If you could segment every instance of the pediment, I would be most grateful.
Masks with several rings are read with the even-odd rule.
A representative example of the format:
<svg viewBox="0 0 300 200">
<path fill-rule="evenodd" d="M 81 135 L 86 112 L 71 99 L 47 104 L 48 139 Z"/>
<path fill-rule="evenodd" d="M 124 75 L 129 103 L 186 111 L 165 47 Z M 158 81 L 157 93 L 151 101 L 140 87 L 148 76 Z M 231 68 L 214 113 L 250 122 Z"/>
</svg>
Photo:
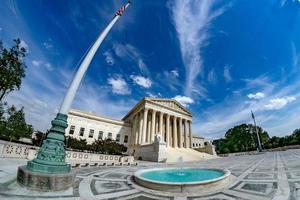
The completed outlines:
<svg viewBox="0 0 300 200">
<path fill-rule="evenodd" d="M 191 115 L 191 112 L 183 106 L 180 103 L 173 99 L 164 99 L 152 98 L 148 98 L 150 99 L 145 99 L 156 104 L 158 104 L 165 107 L 178 111 L 182 113 L 184 113 L 190 115 Z"/>
</svg>

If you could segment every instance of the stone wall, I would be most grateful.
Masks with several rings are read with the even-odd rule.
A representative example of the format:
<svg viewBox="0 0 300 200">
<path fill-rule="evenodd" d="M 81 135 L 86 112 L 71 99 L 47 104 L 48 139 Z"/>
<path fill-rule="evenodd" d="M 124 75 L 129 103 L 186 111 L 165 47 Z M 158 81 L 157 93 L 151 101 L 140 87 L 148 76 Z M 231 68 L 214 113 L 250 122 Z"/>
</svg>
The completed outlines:
<svg viewBox="0 0 300 200">
<path fill-rule="evenodd" d="M 30 149 L 36 149 L 36 147 L 28 145 L 21 144 L 10 142 L 0 140 L 0 157 L 15 158 L 20 158 L 27 159 L 28 155 Z"/>
<path fill-rule="evenodd" d="M 97 154 L 81 152 L 70 151 L 66 151 L 66 161 L 72 165 L 73 166 L 79 166 L 83 165 L 88 166 L 95 165 L 93 166 L 102 165 L 125 165 L 134 164 L 134 160 L 133 156 L 108 155 L 104 154 Z M 5 158 L 18 158 L 31 160 L 35 158 L 38 150 L 38 147 L 10 142 L 0 140 L 0 157 Z"/>
</svg>

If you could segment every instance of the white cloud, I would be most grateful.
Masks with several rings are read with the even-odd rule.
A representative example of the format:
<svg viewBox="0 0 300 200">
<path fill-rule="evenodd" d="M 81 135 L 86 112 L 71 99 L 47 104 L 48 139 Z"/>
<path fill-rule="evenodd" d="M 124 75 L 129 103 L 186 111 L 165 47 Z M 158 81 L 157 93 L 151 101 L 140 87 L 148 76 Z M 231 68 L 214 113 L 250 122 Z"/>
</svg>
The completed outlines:
<svg viewBox="0 0 300 200">
<path fill-rule="evenodd" d="M 114 51 L 117 56 L 123 59 L 130 59 L 134 61 L 142 74 L 149 74 L 149 72 L 148 68 L 143 59 L 141 54 L 137 48 L 130 44 L 125 44 L 115 43 L 113 46 Z"/>
<path fill-rule="evenodd" d="M 214 69 L 211 69 L 208 74 L 207 76 L 207 80 L 211 83 L 216 83 L 217 81 L 217 76 Z"/>
<path fill-rule="evenodd" d="M 144 78 L 146 77 L 136 75 L 135 77 L 135 75 L 131 75 L 130 78 L 137 84 L 145 88 L 150 88 L 152 84 L 152 81 L 148 78 Z"/>
<path fill-rule="evenodd" d="M 43 42 L 43 46 L 47 49 L 48 49 L 48 50 L 53 48 L 52 39 L 50 38 L 48 38 L 47 41 Z"/>
<path fill-rule="evenodd" d="M 179 77 L 179 73 L 178 70 L 171 70 L 171 74 L 175 77 Z"/>
<path fill-rule="evenodd" d="M 109 51 L 107 51 L 102 54 L 105 56 L 105 60 L 108 65 L 114 65 L 114 59 L 112 53 Z"/>
<path fill-rule="evenodd" d="M 42 61 L 34 60 L 32 60 L 32 64 L 37 67 L 39 67 L 42 63 Z"/>
<path fill-rule="evenodd" d="M 47 70 L 52 71 L 54 69 L 52 65 L 51 64 L 47 62 L 47 63 L 42 62 L 44 61 L 38 60 L 32 60 L 32 64 L 36 67 L 38 67 L 45 66 Z"/>
<path fill-rule="evenodd" d="M 261 92 L 258 92 L 254 94 L 251 93 L 247 95 L 248 98 L 253 99 L 260 99 L 265 97 L 265 94 Z"/>
<path fill-rule="evenodd" d="M 296 98 L 292 96 L 288 97 L 286 97 L 271 99 L 268 104 L 265 105 L 265 108 L 268 110 L 278 110 L 284 107 L 288 104 L 296 100 Z"/>
<path fill-rule="evenodd" d="M 161 97 L 161 93 L 154 94 L 150 92 L 146 92 L 146 95 L 152 98 L 156 98 Z"/>
<path fill-rule="evenodd" d="M 28 54 L 29 50 L 29 47 L 27 43 L 23 40 L 21 40 L 20 43 L 20 47 L 22 47 L 26 49 Z"/>
<path fill-rule="evenodd" d="M 195 101 L 191 98 L 190 97 L 177 95 L 177 96 L 174 97 L 173 99 L 174 99 L 183 105 L 183 106 L 187 107 L 190 105 L 188 104 L 193 104 L 194 102 Z"/>
<path fill-rule="evenodd" d="M 50 71 L 52 71 L 54 69 L 52 65 L 49 63 L 45 63 L 46 68 Z"/>
<path fill-rule="evenodd" d="M 130 89 L 129 89 L 127 84 L 125 80 L 123 78 L 119 77 L 117 78 L 110 78 L 108 79 L 108 83 L 112 86 L 113 92 L 113 93 L 122 95 L 126 95 L 131 93 Z"/>
<path fill-rule="evenodd" d="M 230 67 L 229 66 L 225 66 L 224 69 L 224 78 L 226 82 L 228 82 L 232 81 L 232 77 L 230 71 Z"/>
<path fill-rule="evenodd" d="M 212 12 L 212 8 L 215 2 L 211 0 L 204 0 L 200 1 L 194 0 L 188 0 L 184 1 L 180 0 L 175 0 L 175 2 L 169 0 L 169 6 L 171 10 L 172 17 L 180 44 L 181 55 L 186 71 L 185 93 L 188 97 L 193 93 L 200 95 L 202 94 L 201 87 L 196 83 L 198 75 L 202 72 L 203 64 L 203 60 L 201 54 L 201 48 L 205 46 L 210 36 L 209 31 L 209 27 L 213 19 L 222 14 L 224 12 L 223 8 Z"/>
</svg>

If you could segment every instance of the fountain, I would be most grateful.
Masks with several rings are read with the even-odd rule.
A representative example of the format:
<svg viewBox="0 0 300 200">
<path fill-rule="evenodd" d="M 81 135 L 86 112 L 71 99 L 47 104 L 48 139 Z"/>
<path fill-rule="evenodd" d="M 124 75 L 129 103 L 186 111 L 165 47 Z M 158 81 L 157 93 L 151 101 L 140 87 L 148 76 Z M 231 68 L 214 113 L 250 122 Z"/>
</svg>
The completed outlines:
<svg viewBox="0 0 300 200">
<path fill-rule="evenodd" d="M 230 171 L 221 169 L 212 169 L 189 167 L 183 167 L 183 158 L 179 156 L 179 167 L 167 168 L 156 168 L 140 170 L 134 173 L 134 181 L 138 184 L 144 187 L 151 189 L 164 191 L 171 192 L 182 192 L 180 193 L 189 192 L 197 192 L 208 191 L 213 188 L 215 189 L 220 188 L 226 185 L 229 181 Z"/>
</svg>

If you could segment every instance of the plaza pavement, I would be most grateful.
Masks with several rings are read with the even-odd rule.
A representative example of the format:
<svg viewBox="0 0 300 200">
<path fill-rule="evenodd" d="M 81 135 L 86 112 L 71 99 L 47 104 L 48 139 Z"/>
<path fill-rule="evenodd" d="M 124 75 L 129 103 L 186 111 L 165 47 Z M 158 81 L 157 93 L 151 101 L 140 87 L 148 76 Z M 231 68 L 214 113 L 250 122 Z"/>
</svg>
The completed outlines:
<svg viewBox="0 0 300 200">
<path fill-rule="evenodd" d="M 185 163 L 185 166 L 201 167 L 222 168 L 228 169 L 233 173 L 232 182 L 223 189 L 206 194 L 190 193 L 186 195 L 149 190 L 141 187 L 132 182 L 131 176 L 136 170 L 140 169 L 157 167 L 174 166 L 172 165 L 142 162 L 137 166 L 118 167 L 86 168 L 76 169 L 76 181 L 72 187 L 68 191 L 40 193 L 27 190 L 19 186 L 16 182 L 16 178 L 17 166 L 25 164 L 27 160 L 13 159 L 0 159 L 0 199 L 81 199 L 86 200 L 99 199 L 122 200 L 151 200 L 156 199 L 179 200 L 280 200 L 295 200 L 300 199 L 300 150 L 290 150 L 279 152 L 270 152 L 258 155 L 229 157 L 190 163 Z"/>
</svg>

